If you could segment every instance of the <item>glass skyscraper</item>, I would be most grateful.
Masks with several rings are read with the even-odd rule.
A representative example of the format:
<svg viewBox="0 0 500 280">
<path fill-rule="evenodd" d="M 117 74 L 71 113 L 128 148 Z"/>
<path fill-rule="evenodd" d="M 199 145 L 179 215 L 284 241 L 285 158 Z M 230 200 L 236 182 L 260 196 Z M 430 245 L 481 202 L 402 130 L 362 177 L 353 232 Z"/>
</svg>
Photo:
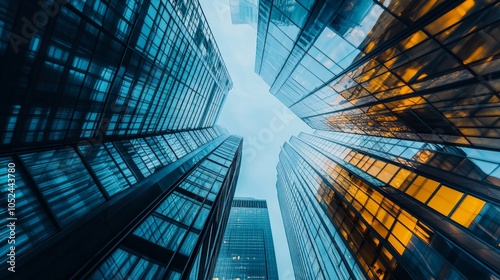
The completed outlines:
<svg viewBox="0 0 500 280">
<path fill-rule="evenodd" d="M 135 0 L 47 1 L 0 1 L 0 82 L 3 94 L 0 110 L 1 149 L 28 150 L 59 145 L 70 145 L 104 139 L 112 140 L 184 130 L 213 127 L 232 83 L 198 1 L 171 0 L 167 1 Z"/>
<path fill-rule="evenodd" d="M 278 167 L 278 193 L 296 277 L 308 279 L 500 279 L 500 233 L 500 153 L 498 76 L 498 34 L 500 1 L 382 1 L 360 0 L 346 1 L 260 0 L 255 70 L 270 86 L 273 94 L 316 131 L 313 135 L 302 134 L 283 146 Z"/>
<path fill-rule="evenodd" d="M 258 10 L 259 0 L 229 0 L 230 9 L 231 13 L 231 20 L 232 24 L 248 24 L 254 28 L 257 28 L 258 14 Z"/>
<path fill-rule="evenodd" d="M 298 137 L 294 137 L 282 147 L 278 167 L 278 194 L 296 276 L 300 279 L 403 279 L 499 279 L 500 267 L 498 260 L 500 256 L 500 177 L 500 152 L 466 154 L 471 150 L 459 147 L 346 133 L 317 131 L 312 135 L 303 133 Z"/>
<path fill-rule="evenodd" d="M 214 125 L 232 84 L 198 1 L 154 1 L 144 0 L 122 1 L 0 1 L 0 84 L 2 88 L 0 107 L 0 165 L 15 177 L 15 181 L 8 181 L 16 198 L 13 202 L 1 201 L 3 216 L 15 217 L 15 245 L 6 241 L 13 231 L 3 226 L 1 250 L 7 253 L 15 246 L 16 277 L 20 279 L 206 279 L 211 278 L 222 239 L 237 181 L 241 159 L 242 139 Z M 0 278 L 11 277 L 7 262 L 0 264 Z"/>
<path fill-rule="evenodd" d="M 233 201 L 227 226 L 219 254 L 215 271 L 213 275 L 213 280 L 254 279 L 259 279 L 278 280 L 278 275 L 275 254 L 268 210 L 266 201 L 246 198 L 235 198 Z"/>
<path fill-rule="evenodd" d="M 212 273 L 234 193 L 241 159 L 241 138 L 228 135 L 216 127 L 186 132 L 102 143 L 95 146 L 79 146 L 75 149 L 67 150 L 60 149 L 9 155 L 0 157 L 1 164 L 14 163 L 16 168 L 16 202 L 15 213 L 19 220 L 16 227 L 16 253 L 18 257 L 16 276 L 25 279 L 40 277 L 51 279 L 66 277 L 101 279 L 150 279 L 191 277 L 191 279 L 204 279 Z M 10 245 L 3 243 L 2 250 L 7 251 Z M 9 273 L 5 268 L 1 273 Z"/>
<path fill-rule="evenodd" d="M 349 1 L 261 0 L 259 7 L 259 19 L 255 70 L 271 87 L 271 92 L 310 126 L 317 129 L 473 147 L 500 150 L 498 80 L 499 69 L 498 24 L 500 1 L 467 0 L 463 1 L 440 0 L 430 1 L 388 1 L 354 0 Z"/>
</svg>

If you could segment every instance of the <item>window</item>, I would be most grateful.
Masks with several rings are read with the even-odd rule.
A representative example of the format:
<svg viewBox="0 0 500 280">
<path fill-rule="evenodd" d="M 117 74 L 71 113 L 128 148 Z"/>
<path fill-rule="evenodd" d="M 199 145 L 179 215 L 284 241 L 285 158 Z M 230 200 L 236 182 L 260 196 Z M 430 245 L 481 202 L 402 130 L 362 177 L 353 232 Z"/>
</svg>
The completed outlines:
<svg viewBox="0 0 500 280">
<path fill-rule="evenodd" d="M 103 195 L 99 190 L 85 167 L 73 148 L 20 155 L 22 160 L 33 179 L 37 185 L 42 195 L 60 223 L 64 226 L 87 214 L 105 201 Z"/>
<path fill-rule="evenodd" d="M 174 251 L 178 249 L 182 239 L 186 232 L 186 230 L 163 219 L 155 216 L 149 216 L 134 232 L 134 234 L 145 239 L 150 241 L 158 245 Z"/>
<path fill-rule="evenodd" d="M 20 222 L 16 224 L 15 241 L 16 253 L 21 253 L 30 249 L 56 232 L 55 226 L 51 223 L 47 213 L 43 210 L 42 206 L 28 185 L 25 176 L 21 172 L 22 166 L 18 163 L 13 161 L 11 157 L 0 158 L 0 166 L 7 167 L 9 163 L 15 163 L 15 187 L 14 198 L 8 191 L 8 187 L 5 182 L 5 202 L 2 200 L 2 214 L 7 218 L 7 199 L 16 198 L 16 215 L 23 218 Z M 10 246 L 6 240 L 0 247 L 3 252 L 7 252 Z M 8 227 L 4 226 L 0 232 L 7 238 L 9 231 Z"/>
<path fill-rule="evenodd" d="M 422 203 L 426 203 L 428 199 L 436 189 L 438 187 L 439 183 L 435 181 L 419 175 L 406 191 L 407 194 L 422 202 Z"/>
<path fill-rule="evenodd" d="M 163 273 L 164 268 L 157 265 L 121 249 L 117 249 L 94 273 L 89 279 L 159 279 Z"/>
<path fill-rule="evenodd" d="M 459 207 L 455 210 L 451 216 L 451 219 L 465 227 L 469 227 L 485 205 L 486 203 L 485 201 L 481 200 L 470 195 L 467 195 L 464 200 L 460 203 Z"/>
<path fill-rule="evenodd" d="M 463 195 L 464 194 L 460 192 L 445 186 L 441 186 L 439 189 L 429 202 L 428 205 L 430 207 L 442 214 L 447 216 L 455 206 Z"/>
<path fill-rule="evenodd" d="M 387 164 L 383 169 L 377 176 L 377 178 L 386 183 L 388 183 L 394 175 L 399 169 L 400 168 L 392 164 Z"/>
<path fill-rule="evenodd" d="M 401 169 L 395 176 L 390 183 L 390 185 L 397 189 L 404 190 L 409 181 L 410 181 L 416 176 L 410 171 L 405 169 Z"/>
</svg>

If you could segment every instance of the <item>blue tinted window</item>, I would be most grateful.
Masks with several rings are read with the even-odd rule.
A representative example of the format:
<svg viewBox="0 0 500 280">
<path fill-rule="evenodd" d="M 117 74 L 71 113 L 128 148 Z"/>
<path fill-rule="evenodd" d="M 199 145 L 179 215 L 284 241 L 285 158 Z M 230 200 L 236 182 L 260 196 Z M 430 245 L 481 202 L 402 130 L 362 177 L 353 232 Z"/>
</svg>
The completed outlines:
<svg viewBox="0 0 500 280">
<path fill-rule="evenodd" d="M 20 156 L 23 162 L 31 176 L 37 184 L 39 189 L 47 203 L 60 223 L 65 226 L 88 213 L 105 201 L 103 195 L 98 188 L 76 153 L 72 148 L 27 154 Z"/>
<path fill-rule="evenodd" d="M 103 145 L 98 145 L 94 146 L 80 146 L 79 148 L 83 155 L 85 160 L 87 161 L 106 190 L 109 195 L 111 196 L 129 187 L 130 186 L 128 182 L 118 167 L 116 163 L 106 150 Z"/>
<path fill-rule="evenodd" d="M 164 268 L 156 264 L 150 262 L 131 253 L 125 251 L 121 249 L 117 249 L 94 273 L 90 278 L 95 280 L 108 279 L 160 279 L 162 274 L 163 274 Z"/>
<path fill-rule="evenodd" d="M 22 169 L 21 165 L 15 163 L 11 157 L 0 158 L 0 169 L 7 171 L 8 164 L 12 163 L 16 164 L 14 168 L 15 172 L 9 173 L 15 176 L 11 178 L 15 180 L 14 189 L 12 192 L 9 191 L 10 187 L 5 183 L 4 187 L 5 198 L 2 202 L 2 207 L 1 212 L 3 217 L 10 217 L 7 212 L 9 207 L 8 202 L 15 200 L 14 214 L 13 218 L 19 218 L 19 221 L 14 221 L 15 225 L 15 244 L 8 244 L 7 238 L 10 234 L 10 229 L 5 226 L 2 227 L 1 234 L 5 239 L 0 248 L 1 251 L 7 253 L 10 246 L 16 246 L 16 253 L 21 253 L 26 251 L 47 238 L 56 232 L 55 226 L 51 222 L 48 217 L 48 213 L 43 210 L 42 206 L 28 185 L 25 176 L 21 173 Z M 11 221 L 7 221 L 6 225 Z"/>
<path fill-rule="evenodd" d="M 172 224 L 165 220 L 152 215 L 147 218 L 134 232 L 134 234 L 152 242 L 158 245 L 174 251 L 178 249 L 182 239 L 186 232 L 186 230 L 176 225 Z"/>
<path fill-rule="evenodd" d="M 195 217 L 200 207 L 200 203 L 186 196 L 176 193 L 172 193 L 156 210 L 156 212 L 165 216 L 172 219 L 182 223 L 188 226 L 190 226 Z"/>
</svg>

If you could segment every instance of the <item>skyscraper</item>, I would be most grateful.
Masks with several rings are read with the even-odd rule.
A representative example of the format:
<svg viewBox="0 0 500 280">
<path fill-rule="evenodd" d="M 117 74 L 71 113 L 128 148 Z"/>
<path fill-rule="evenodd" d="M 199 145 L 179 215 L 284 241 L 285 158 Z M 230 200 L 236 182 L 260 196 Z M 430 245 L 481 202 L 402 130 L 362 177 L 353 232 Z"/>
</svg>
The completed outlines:
<svg viewBox="0 0 500 280">
<path fill-rule="evenodd" d="M 259 21 L 255 70 L 271 87 L 271 92 L 312 128 L 369 135 L 500 150 L 499 117 L 496 109 L 499 105 L 498 86 L 498 18 L 499 1 L 377 1 L 365 0 L 343 1 L 301 1 L 261 0 L 259 7 Z"/>
<path fill-rule="evenodd" d="M 94 146 L 80 146 L 71 152 L 60 149 L 6 156 L 1 157 L 1 164 L 15 163 L 16 180 L 15 193 L 17 202 L 14 216 L 18 218 L 15 234 L 17 276 L 26 279 L 41 277 L 52 279 L 63 277 L 106 279 L 121 279 L 127 276 L 136 279 L 160 278 L 169 275 L 171 279 L 192 274 L 193 279 L 203 279 L 212 274 L 218 248 L 223 234 L 236 184 L 241 156 L 241 138 L 230 136 L 214 128 L 135 139 L 107 142 Z M 4 243 L 1 250 L 8 251 L 8 244 Z M 2 269 L 1 274 L 9 273 L 6 269 Z"/>
<path fill-rule="evenodd" d="M 213 278 L 218 280 L 241 279 L 278 279 L 276 260 L 271 229 L 268 210 L 266 201 L 262 200 L 243 198 L 235 198 L 233 201 L 227 226 L 224 236 Z"/>
<path fill-rule="evenodd" d="M 500 153 L 490 151 L 481 153 L 477 150 L 405 140 L 398 140 L 345 133 L 317 131 L 314 135 L 304 134 L 293 138 L 282 147 L 278 167 L 278 195 L 289 242 L 296 276 L 302 279 L 401 279 L 494 279 L 500 278 L 500 267 L 497 260 L 500 256 L 500 218 L 499 193 Z"/>
<path fill-rule="evenodd" d="M 238 177 L 241 155 L 242 139 L 214 126 L 226 96 L 232 84 L 198 1 L 147 1 L 1 1 L 0 6 L 0 84 L 3 89 L 0 118 L 0 163 L 9 174 L 9 200 L 2 201 L 2 212 L 9 215 L 9 227 L 3 227 L 2 234 L 6 241 L 0 246 L 9 261 L 1 265 L 0 278 L 4 278 L 14 271 L 19 279 L 89 278 L 94 279 L 206 279 L 212 275 Z"/>
<path fill-rule="evenodd" d="M 254 28 L 257 28 L 258 14 L 258 4 L 259 6 L 258 0 L 229 0 L 230 9 L 231 13 L 231 18 L 232 24 L 248 24 Z"/>
<path fill-rule="evenodd" d="M 496 279 L 500 277 L 498 262 L 500 245 L 499 156 L 500 151 L 498 77 L 498 15 L 500 1 L 299 1 L 261 0 L 260 4 L 255 71 L 270 85 L 272 93 L 316 131 L 314 135 L 302 134 L 283 146 L 278 167 L 278 194 L 292 255 L 296 276 L 305 279 L 374 279 Z"/>
<path fill-rule="evenodd" d="M 18 151 L 104 140 L 112 140 L 184 130 L 213 127 L 232 83 L 214 39 L 197 1 L 103 1 L 75 1 L 34 2 L 30 1 L 1 1 L 0 6 L 0 51 L 1 67 L 0 83 L 4 93 L 0 108 L 1 148 Z"/>
</svg>

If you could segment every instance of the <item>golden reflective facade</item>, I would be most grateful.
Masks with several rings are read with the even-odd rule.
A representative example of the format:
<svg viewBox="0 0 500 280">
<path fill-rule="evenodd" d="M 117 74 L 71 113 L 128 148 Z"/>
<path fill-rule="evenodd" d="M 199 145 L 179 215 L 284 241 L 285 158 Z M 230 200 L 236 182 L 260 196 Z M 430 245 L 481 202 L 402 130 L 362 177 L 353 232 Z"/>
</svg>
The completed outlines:
<svg viewBox="0 0 500 280">
<path fill-rule="evenodd" d="M 500 16 L 500 2 L 496 0 L 458 1 L 445 0 L 423 1 L 383 1 L 361 0 L 339 1 L 267 1 L 261 1 L 257 44 L 256 71 L 271 87 L 271 92 L 309 125 L 317 129 L 473 147 L 500 150 L 500 100 L 498 92 L 500 88 L 499 20 Z"/>
<path fill-rule="evenodd" d="M 303 279 L 500 279 L 500 66 L 500 0 L 460 0 L 401 1 L 356 0 L 340 1 L 314 0 L 260 0 L 255 70 L 269 85 L 272 93 L 311 127 L 317 129 L 314 135 L 302 134 L 284 145 L 278 165 L 278 195 L 285 225 L 291 232 L 287 235 L 296 277 Z"/>
<path fill-rule="evenodd" d="M 481 157 L 477 150 L 413 141 L 389 139 L 380 137 L 333 132 L 317 131 L 314 135 L 302 134 L 284 145 L 279 158 L 277 188 L 286 228 L 290 229 L 289 243 L 295 243 L 302 238 L 308 238 L 321 230 L 327 232 L 320 238 L 314 239 L 314 247 L 319 253 L 333 242 L 340 246 L 347 246 L 346 250 L 325 249 L 325 254 L 319 254 L 315 257 L 325 264 L 316 271 L 306 265 L 299 268 L 298 277 L 302 279 L 496 279 L 500 276 L 500 209 L 499 205 L 500 191 L 498 180 L 500 169 L 500 153 L 490 152 L 490 157 Z M 351 274 L 343 275 L 340 271 L 330 272 L 328 268 L 339 267 L 342 257 L 332 258 L 343 254 L 344 258 L 354 258 L 357 262 L 349 268 Z M 318 228 L 303 217 L 293 217 L 293 210 L 298 208 L 320 221 Z M 292 259 L 297 257 L 296 263 L 308 263 L 306 256 L 292 253 Z M 354 274 L 357 268 L 362 270 L 362 276 Z M 300 204 L 301 199 L 314 206 Z M 302 221 L 306 225 L 303 230 L 299 227 Z M 447 161 L 454 165 L 439 164 Z M 296 244 L 290 248 L 304 246 Z"/>
</svg>

